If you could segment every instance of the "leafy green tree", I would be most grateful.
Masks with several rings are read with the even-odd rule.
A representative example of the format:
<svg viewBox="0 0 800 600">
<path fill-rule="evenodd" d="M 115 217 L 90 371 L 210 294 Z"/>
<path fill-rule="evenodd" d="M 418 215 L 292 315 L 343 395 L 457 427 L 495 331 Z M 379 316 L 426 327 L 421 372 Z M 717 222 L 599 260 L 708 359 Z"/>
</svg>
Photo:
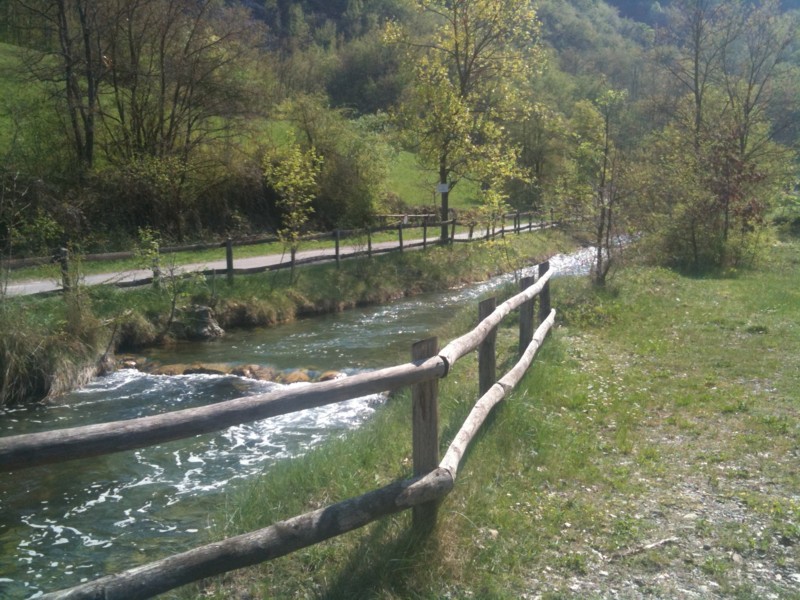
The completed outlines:
<svg viewBox="0 0 800 600">
<path fill-rule="evenodd" d="M 765 137 L 759 152 L 740 153 L 738 127 L 730 112 L 724 110 L 725 98 L 719 89 L 705 98 L 709 108 L 719 107 L 717 111 L 710 111 L 704 120 L 706 124 L 699 139 L 695 135 L 692 120 L 676 121 L 654 136 L 646 146 L 648 161 L 645 195 L 653 201 L 649 209 L 650 228 L 656 232 L 657 245 L 664 260 L 671 264 L 697 271 L 712 268 L 741 266 L 756 256 L 763 232 L 767 210 L 780 193 L 789 176 L 792 162 L 786 149 Z M 762 123 L 759 135 L 765 135 L 769 125 Z M 691 104 L 691 98 L 687 98 L 684 103 Z"/>
<path fill-rule="evenodd" d="M 101 196 L 113 195 L 119 200 L 110 206 L 101 199 L 94 203 L 87 212 L 94 223 L 102 223 L 134 233 L 141 227 L 148 227 L 161 232 L 165 237 L 183 241 L 191 229 L 196 228 L 192 224 L 196 217 L 194 213 L 194 199 L 196 195 L 197 179 L 191 176 L 190 166 L 177 156 L 155 156 L 143 155 L 101 171 L 96 178 L 95 187 Z"/>
<path fill-rule="evenodd" d="M 278 233 L 281 240 L 290 250 L 292 262 L 292 279 L 294 279 L 294 266 L 296 253 L 300 243 L 300 237 L 312 211 L 311 204 L 318 190 L 318 180 L 322 167 L 322 160 L 313 147 L 304 151 L 297 143 L 291 143 L 286 146 L 268 153 L 264 157 L 264 174 L 266 182 L 275 191 L 279 198 L 279 205 L 283 211 L 281 228 Z"/>
<path fill-rule="evenodd" d="M 621 182 L 625 162 L 613 139 L 626 99 L 625 91 L 608 90 L 593 102 L 583 100 L 575 104 L 570 124 L 572 132 L 571 168 L 565 175 L 562 196 L 573 219 L 584 225 L 595 247 L 594 262 L 591 273 L 593 282 L 599 286 L 604 286 L 613 261 L 618 233 L 618 207 L 622 195 Z"/>
<path fill-rule="evenodd" d="M 433 35 L 424 37 L 390 28 L 388 38 L 406 44 L 413 62 L 413 81 L 401 114 L 401 122 L 410 143 L 424 164 L 437 173 L 441 198 L 441 218 L 444 223 L 449 217 L 449 190 L 463 177 L 474 176 L 485 185 L 495 185 L 520 174 L 517 164 L 518 150 L 512 145 L 505 123 L 521 112 L 519 86 L 538 64 L 539 56 L 536 47 L 539 24 L 529 2 L 522 0 L 417 0 L 417 7 L 438 25 Z M 447 240 L 448 228 L 442 224 L 441 241 Z"/>
<path fill-rule="evenodd" d="M 660 46 L 658 54 L 686 95 L 676 101 L 671 123 L 653 145 L 653 159 L 666 168 L 661 174 L 653 173 L 655 198 L 670 188 L 672 206 L 662 205 L 671 218 L 661 229 L 666 253 L 673 262 L 697 269 L 739 264 L 752 255 L 768 206 L 783 184 L 792 153 L 773 141 L 775 129 L 770 117 L 775 98 L 773 91 L 780 87 L 790 50 L 796 39 L 797 22 L 779 13 L 779 5 L 771 0 L 759 3 L 724 3 L 713 0 L 681 0 L 673 3 L 670 12 L 669 45 Z M 673 181 L 665 182 L 662 174 L 670 172 Z M 669 145 L 677 145 L 678 153 L 671 150 Z"/>
<path fill-rule="evenodd" d="M 376 28 L 353 40 L 339 49 L 337 64 L 327 84 L 327 91 L 333 105 L 353 109 L 358 115 L 390 110 L 398 101 L 407 83 L 407 76 L 402 69 L 402 55 L 398 47 L 388 45 L 383 42 L 381 31 Z"/>
<path fill-rule="evenodd" d="M 370 129 L 369 123 L 380 128 L 381 118 L 377 116 L 372 118 L 348 119 L 344 111 L 326 106 L 324 97 L 299 95 L 281 106 L 280 114 L 293 125 L 305 148 L 312 148 L 324 161 L 318 180 L 319 190 L 313 202 L 314 214 L 318 224 L 324 228 L 343 227 L 360 227 L 368 225 L 385 194 L 385 184 L 388 173 L 387 155 L 388 147 L 380 135 Z"/>
</svg>

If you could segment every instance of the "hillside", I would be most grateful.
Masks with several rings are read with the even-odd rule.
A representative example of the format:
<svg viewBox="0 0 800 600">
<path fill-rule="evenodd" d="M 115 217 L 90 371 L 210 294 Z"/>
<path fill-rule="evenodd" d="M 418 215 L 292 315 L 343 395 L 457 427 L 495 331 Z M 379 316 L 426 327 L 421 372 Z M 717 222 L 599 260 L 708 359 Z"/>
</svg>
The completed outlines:
<svg viewBox="0 0 800 600">
<path fill-rule="evenodd" d="M 677 263 L 728 262 L 732 214 L 747 233 L 783 198 L 796 141 L 800 85 L 795 20 L 767 1 L 709 15 L 717 37 L 703 38 L 708 50 L 694 54 L 680 18 L 654 2 L 608 3 L 597 0 L 550 0 L 492 3 L 400 0 L 221 2 L 213 0 L 120 0 L 84 20 L 75 3 L 22 3 L 0 0 L 1 39 L 28 49 L 23 81 L 0 72 L 6 92 L 0 102 L 0 150 L 4 188 L 16 196 L 0 216 L 0 247 L 13 256 L 50 254 L 55 247 L 70 243 L 84 251 L 128 250 L 151 230 L 163 244 L 282 231 L 290 240 L 305 232 L 371 226 L 379 214 L 436 207 L 442 221 L 459 212 L 490 226 L 507 210 L 536 210 L 584 222 L 586 239 L 606 240 L 609 229 L 657 230 Z M 690 187 L 695 181 L 719 201 L 696 224 L 713 247 L 686 251 L 679 230 L 667 231 L 674 198 L 701 199 Z M 696 178 L 662 180 L 664 153 L 672 146 L 696 149 Z M 286 169 L 293 158 L 319 169 L 296 169 L 314 174 L 298 204 L 286 187 L 300 184 Z M 691 56 L 717 57 L 693 72 L 710 73 L 701 86 L 689 78 Z M 672 21 L 674 40 L 653 34 L 654 14 Z M 738 31 L 732 54 L 719 52 L 722 31 Z M 629 204 L 606 210 L 605 190 Z M 10 45 L 0 46 L 0 66 L 14 62 Z M 695 207 L 680 207 L 679 214 L 695 220 Z M 471 49 L 473 30 L 485 37 Z M 494 19 L 484 17 L 499 6 L 504 10 Z M 743 189 L 721 189 L 723 179 Z M 733 161 L 725 143 L 742 155 Z M 727 176 L 731 169 L 741 169 L 742 177 Z"/>
<path fill-rule="evenodd" d="M 664 23 L 664 12 L 671 4 L 671 0 L 654 1 L 656 0 L 607 0 L 607 4 L 616 8 L 621 16 L 652 25 L 659 25 Z M 781 0 L 780 4 L 784 11 L 795 10 L 800 10 L 800 1 L 796 0 Z"/>
</svg>

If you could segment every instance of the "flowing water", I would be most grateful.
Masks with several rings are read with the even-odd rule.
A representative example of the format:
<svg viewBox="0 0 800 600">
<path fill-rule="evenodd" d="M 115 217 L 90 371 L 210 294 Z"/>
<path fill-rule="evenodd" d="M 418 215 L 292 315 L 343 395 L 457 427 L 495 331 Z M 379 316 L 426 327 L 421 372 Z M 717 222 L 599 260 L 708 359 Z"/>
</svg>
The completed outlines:
<svg viewBox="0 0 800 600">
<path fill-rule="evenodd" d="M 360 426 L 385 400 L 380 396 L 373 396 L 238 426 L 220 432 L 135 451 L 0 474 L 0 598 L 27 598 L 70 586 L 199 545 L 208 540 L 205 530 L 225 514 L 225 494 L 247 479 L 265 471 L 276 461 L 298 456 L 328 438 Z M 190 345 L 153 353 L 153 357 L 168 362 L 214 362 L 270 365 L 279 369 L 337 370 L 347 374 L 407 362 L 411 345 L 442 323 L 443 307 L 450 314 L 513 278 L 507 276 L 462 289 L 401 300 L 390 304 L 304 320 L 274 328 L 232 333 L 215 342 Z M 270 390 L 281 386 L 231 376 L 197 375 L 167 377 L 123 369 L 65 397 L 58 405 L 0 412 L 0 435 L 11 435 L 137 417 L 204 405 Z M 551 261 L 560 274 L 585 272 L 590 258 L 589 251 L 555 258 Z"/>
</svg>

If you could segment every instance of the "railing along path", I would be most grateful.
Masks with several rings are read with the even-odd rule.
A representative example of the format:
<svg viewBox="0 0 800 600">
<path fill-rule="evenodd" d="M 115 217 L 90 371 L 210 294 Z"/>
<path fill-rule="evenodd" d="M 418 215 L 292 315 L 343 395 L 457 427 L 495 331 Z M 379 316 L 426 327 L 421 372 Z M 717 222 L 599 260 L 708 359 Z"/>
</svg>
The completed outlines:
<svg viewBox="0 0 800 600">
<path fill-rule="evenodd" d="M 185 276 L 190 273 L 197 273 L 207 277 L 224 276 L 230 284 L 235 276 L 261 273 L 334 260 L 338 264 L 344 259 L 422 248 L 434 243 L 464 243 L 501 237 L 508 233 L 520 234 L 555 226 L 556 222 L 542 220 L 537 213 L 517 211 L 503 216 L 493 224 L 455 221 L 429 222 L 428 215 L 389 215 L 397 218 L 396 224 L 359 230 L 338 230 L 301 236 L 300 242 L 332 240 L 334 246 L 312 249 L 284 248 L 284 253 L 253 257 L 237 258 L 239 267 L 234 263 L 234 248 L 281 241 L 275 236 L 235 240 L 228 237 L 227 241 L 191 245 L 159 248 L 152 265 L 143 268 L 130 269 L 115 273 L 85 275 L 82 280 L 83 285 L 107 284 L 123 288 L 160 284 L 168 273 L 168 278 Z M 2 268 L 10 270 L 56 262 L 60 265 L 61 279 L 60 285 L 44 285 L 39 282 L 24 282 L 11 284 L 5 292 L 11 295 L 38 293 L 69 292 L 77 285 L 72 267 L 75 258 L 67 248 L 61 248 L 55 256 L 5 260 L 0 260 Z M 161 263 L 162 256 L 182 252 L 215 249 L 225 247 L 225 257 L 191 265 L 166 265 Z M 130 259 L 136 256 L 136 252 L 117 252 L 113 253 L 80 255 L 80 261 L 92 261 Z M 428 230 L 440 226 L 450 231 L 446 240 L 439 237 L 429 239 Z M 394 241 L 374 242 L 373 235 L 382 232 L 394 232 L 398 235 Z M 422 229 L 422 239 L 407 240 L 408 231 Z M 511 219 L 511 227 L 506 227 L 506 219 Z M 350 247 L 342 246 L 349 241 Z M 457 235 L 457 227 L 462 229 Z"/>
</svg>

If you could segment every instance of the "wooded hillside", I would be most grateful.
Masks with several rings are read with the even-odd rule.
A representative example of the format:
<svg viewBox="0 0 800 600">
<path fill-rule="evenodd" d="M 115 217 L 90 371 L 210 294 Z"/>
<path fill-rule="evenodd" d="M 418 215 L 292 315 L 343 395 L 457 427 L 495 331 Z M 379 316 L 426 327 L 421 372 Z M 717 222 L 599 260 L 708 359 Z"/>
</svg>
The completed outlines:
<svg viewBox="0 0 800 600">
<path fill-rule="evenodd" d="M 0 151 L 3 173 L 0 240 L 4 257 L 48 253 L 65 244 L 77 249 L 126 249 L 154 236 L 162 242 L 274 231 L 290 240 L 303 231 L 368 225 L 377 213 L 436 209 L 444 220 L 455 210 L 470 219 L 490 223 L 508 208 L 554 211 L 573 219 L 597 245 L 607 246 L 619 231 L 652 232 L 660 261 L 692 267 L 740 263 L 752 255 L 760 228 L 774 217 L 795 224 L 798 211 L 794 189 L 800 89 L 796 2 L 721 2 L 714 0 L 609 3 L 585 0 L 456 0 L 244 1 L 147 0 L 138 2 L 1 0 L 4 95 L 0 104 Z"/>
</svg>

